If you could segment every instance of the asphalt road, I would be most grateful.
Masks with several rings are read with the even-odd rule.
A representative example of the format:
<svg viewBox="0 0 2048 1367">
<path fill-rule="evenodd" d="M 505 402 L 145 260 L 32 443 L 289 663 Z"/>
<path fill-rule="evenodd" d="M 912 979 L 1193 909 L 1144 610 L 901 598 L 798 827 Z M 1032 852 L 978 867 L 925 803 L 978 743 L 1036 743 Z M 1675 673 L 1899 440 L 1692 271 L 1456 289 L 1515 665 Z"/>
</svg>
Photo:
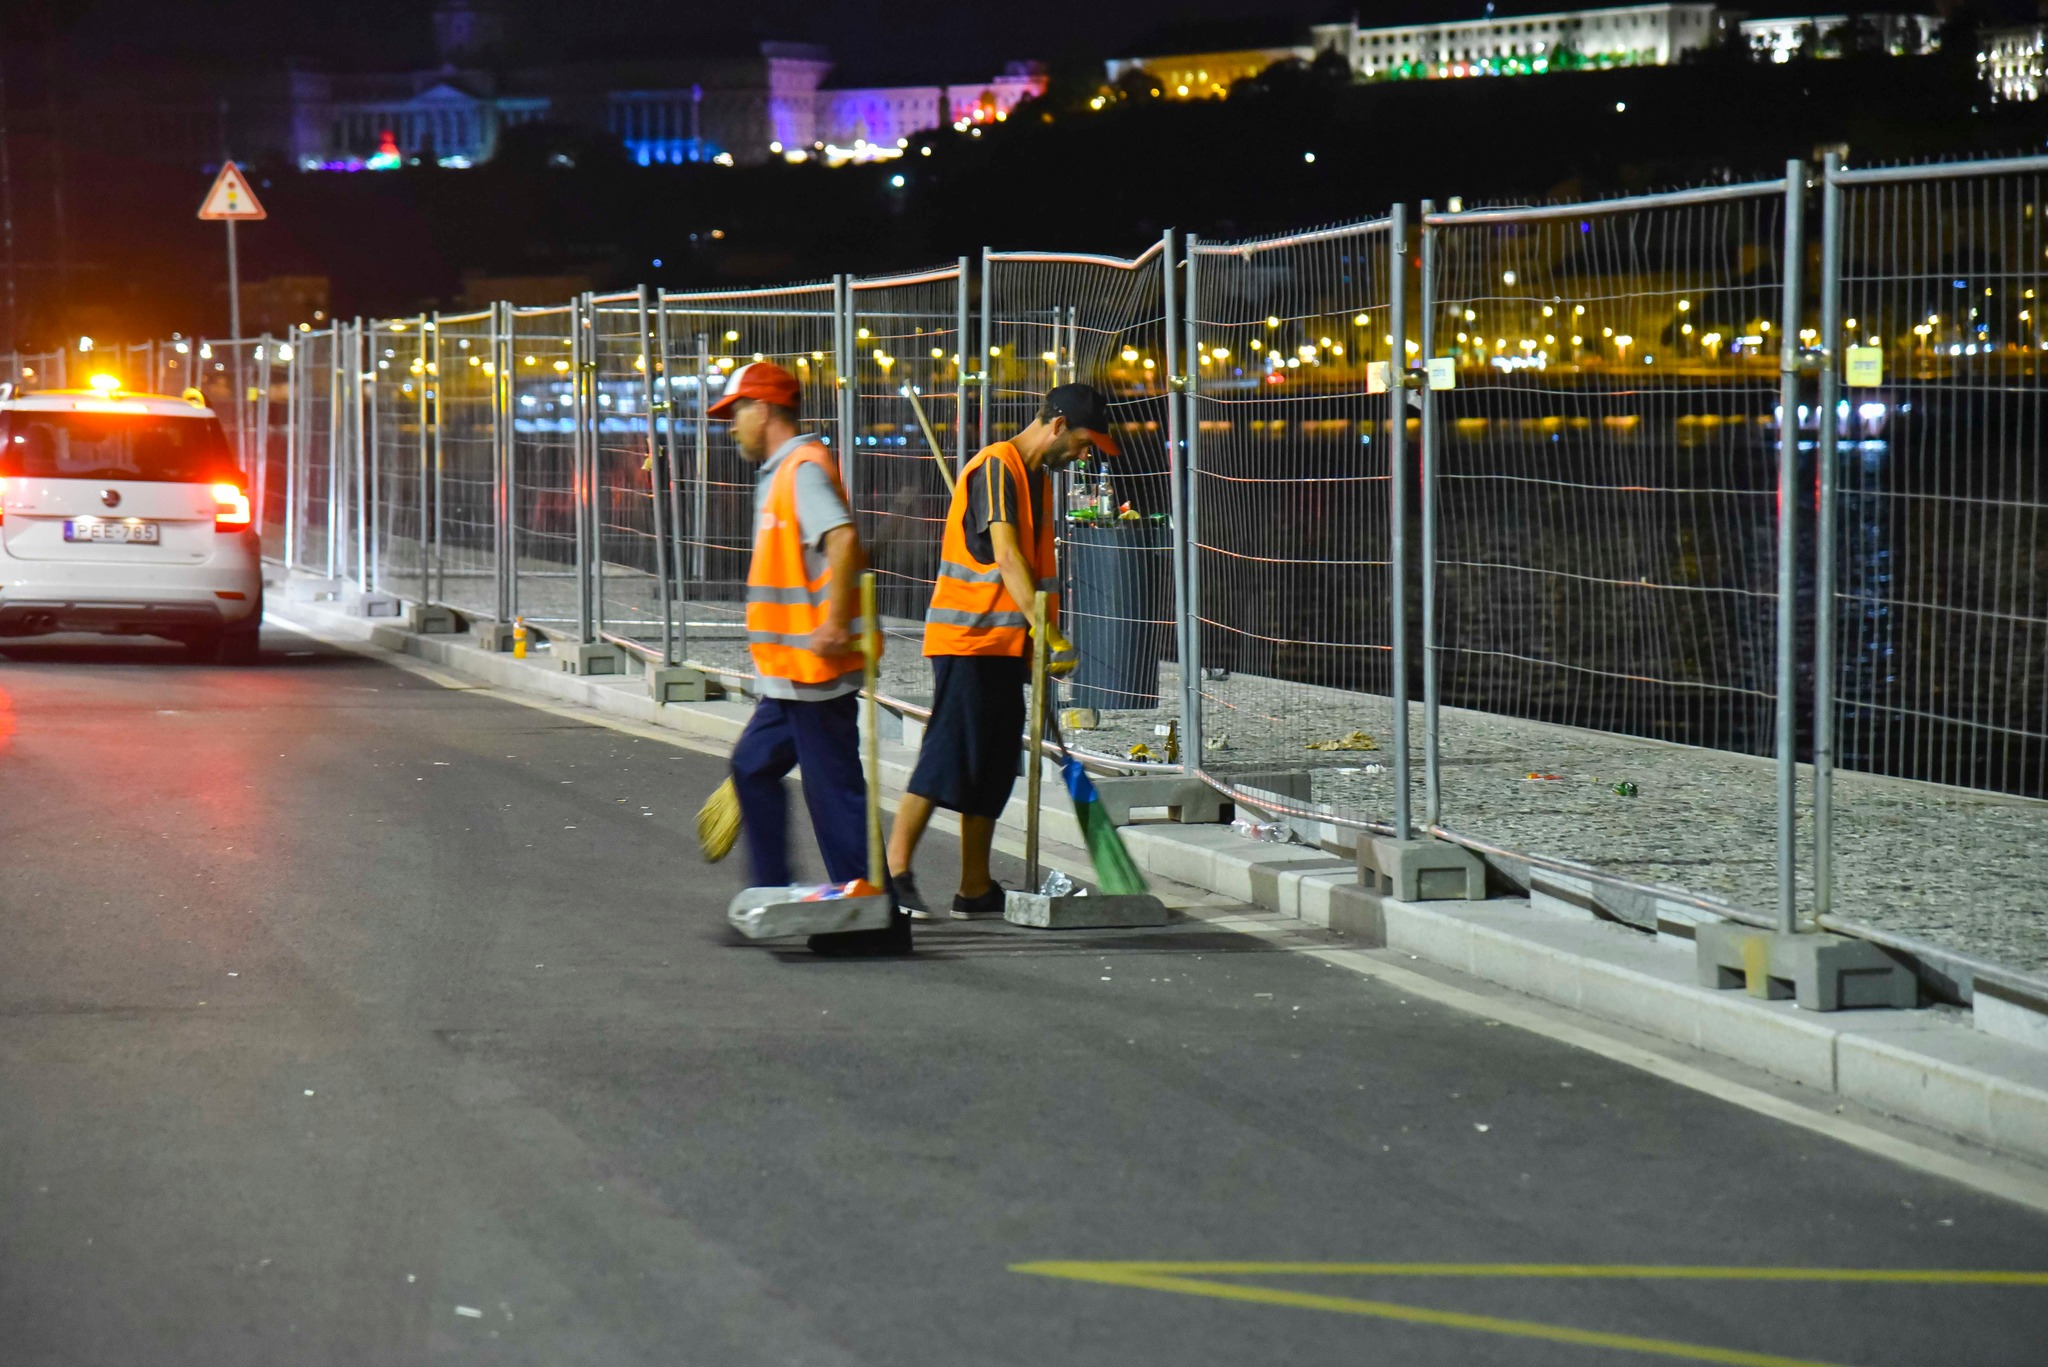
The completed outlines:
<svg viewBox="0 0 2048 1367">
<path fill-rule="evenodd" d="M 829 961 L 737 943 L 721 920 L 739 869 L 700 864 L 691 818 L 721 769 L 717 759 L 471 692 L 273 631 L 259 668 L 199 667 L 154 646 L 7 644 L 0 667 L 0 1364 L 35 1364 L 1117 1364 L 1565 1364 L 1646 1361 L 2023 1364 L 2048 1362 L 2048 1287 L 1255 1269 L 1173 1276 L 1088 1265 L 1058 1277 L 1013 1268 L 1049 1260 L 2048 1269 L 2048 1218 L 1513 1028 L 1403 995 L 1398 987 L 1191 922 L 1151 933 L 1042 934 L 978 922 L 930 932 L 909 961 Z M 949 884 L 940 837 L 921 881 Z"/>
</svg>

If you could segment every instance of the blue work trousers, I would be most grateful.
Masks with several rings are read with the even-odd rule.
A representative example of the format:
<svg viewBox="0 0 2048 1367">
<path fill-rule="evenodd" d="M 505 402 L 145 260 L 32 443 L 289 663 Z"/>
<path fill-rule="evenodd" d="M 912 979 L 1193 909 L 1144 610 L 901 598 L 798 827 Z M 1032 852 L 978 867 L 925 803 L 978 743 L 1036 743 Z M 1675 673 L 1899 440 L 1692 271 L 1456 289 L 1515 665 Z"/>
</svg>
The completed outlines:
<svg viewBox="0 0 2048 1367">
<path fill-rule="evenodd" d="M 798 701 L 765 697 L 759 700 L 731 756 L 731 771 L 741 809 L 754 886 L 781 886 L 793 882 L 789 859 L 787 800 L 782 778 L 800 765 L 803 793 L 829 880 L 838 884 L 866 875 L 867 854 L 865 781 L 859 753 L 857 693 L 823 701 Z"/>
</svg>

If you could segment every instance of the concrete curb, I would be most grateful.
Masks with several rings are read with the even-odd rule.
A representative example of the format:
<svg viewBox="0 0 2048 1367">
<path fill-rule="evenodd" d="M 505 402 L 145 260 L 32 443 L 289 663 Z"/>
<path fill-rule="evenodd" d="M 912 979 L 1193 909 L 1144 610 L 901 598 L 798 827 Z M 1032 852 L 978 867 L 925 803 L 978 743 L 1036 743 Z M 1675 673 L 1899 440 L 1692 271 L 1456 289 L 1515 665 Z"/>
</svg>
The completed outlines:
<svg viewBox="0 0 2048 1367">
<path fill-rule="evenodd" d="M 1530 996 L 1708 1052 L 1947 1134 L 2038 1163 L 2048 1164 L 2048 1052 L 1971 1029 L 1952 1009 L 1817 1013 L 1696 985 L 1691 941 L 1534 908 L 1527 898 L 1409 903 L 1361 887 L 1353 860 L 1311 846 L 1251 844 L 1227 827 L 1142 824 L 1124 828 L 1125 842 L 1144 871 L 1380 947 L 1401 951 Z M 496 687 L 565 701 L 719 746 L 731 744 L 746 722 L 746 701 L 657 704 L 639 674 L 593 677 L 565 673 L 544 653 L 524 661 L 478 648 L 463 636 L 416 634 L 400 626 L 295 601 L 271 609 L 286 622 L 418 658 Z M 917 754 L 885 723 L 881 749 L 884 787 L 901 792 Z M 1048 803 L 1042 817 L 1046 839 L 1079 847 L 1082 835 L 1064 803 Z M 1025 828 L 1022 797 L 1014 798 L 998 825 L 1015 835 Z"/>
</svg>

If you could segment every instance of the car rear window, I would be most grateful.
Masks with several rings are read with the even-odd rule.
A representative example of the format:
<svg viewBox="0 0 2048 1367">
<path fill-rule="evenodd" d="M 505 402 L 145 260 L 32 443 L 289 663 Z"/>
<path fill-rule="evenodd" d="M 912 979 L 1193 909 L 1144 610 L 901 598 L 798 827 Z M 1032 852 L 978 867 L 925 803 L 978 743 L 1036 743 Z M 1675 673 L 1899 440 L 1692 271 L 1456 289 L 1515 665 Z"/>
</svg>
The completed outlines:
<svg viewBox="0 0 2048 1367">
<path fill-rule="evenodd" d="M 212 417 L 133 413 L 51 412 L 16 410 L 0 414 L 0 475 L 179 483 L 209 482 L 234 476 L 234 461 L 218 421 Z"/>
</svg>

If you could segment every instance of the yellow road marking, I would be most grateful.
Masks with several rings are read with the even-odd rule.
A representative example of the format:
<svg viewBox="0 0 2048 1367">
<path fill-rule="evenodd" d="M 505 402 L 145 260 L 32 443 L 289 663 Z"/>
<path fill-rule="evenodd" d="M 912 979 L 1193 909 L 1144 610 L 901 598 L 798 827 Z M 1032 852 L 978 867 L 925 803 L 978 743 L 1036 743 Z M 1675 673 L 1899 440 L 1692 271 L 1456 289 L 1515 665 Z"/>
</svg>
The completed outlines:
<svg viewBox="0 0 2048 1367">
<path fill-rule="evenodd" d="M 1656 1279 L 2048 1286 L 2048 1272 L 1980 1270 L 1545 1264 L 1040 1261 L 1013 1265 L 1010 1270 L 1025 1274 L 1257 1304 L 1285 1306 L 1530 1339 L 1536 1339 L 1738 1367 L 1837 1367 L 1817 1360 L 1454 1311 L 1437 1310 L 1385 1301 L 1204 1280 L 1205 1275 L 1327 1275 L 1437 1277 Z"/>
<path fill-rule="evenodd" d="M 1015 1265 L 1013 1271 L 1052 1276 L 1076 1276 L 1104 1269 L 1163 1275 L 1312 1275 L 1612 1279 L 1649 1279 L 2048 1286 L 2048 1271 L 1728 1266 L 1478 1263 L 1208 1262 L 1076 1262 L 1048 1261 Z"/>
</svg>

